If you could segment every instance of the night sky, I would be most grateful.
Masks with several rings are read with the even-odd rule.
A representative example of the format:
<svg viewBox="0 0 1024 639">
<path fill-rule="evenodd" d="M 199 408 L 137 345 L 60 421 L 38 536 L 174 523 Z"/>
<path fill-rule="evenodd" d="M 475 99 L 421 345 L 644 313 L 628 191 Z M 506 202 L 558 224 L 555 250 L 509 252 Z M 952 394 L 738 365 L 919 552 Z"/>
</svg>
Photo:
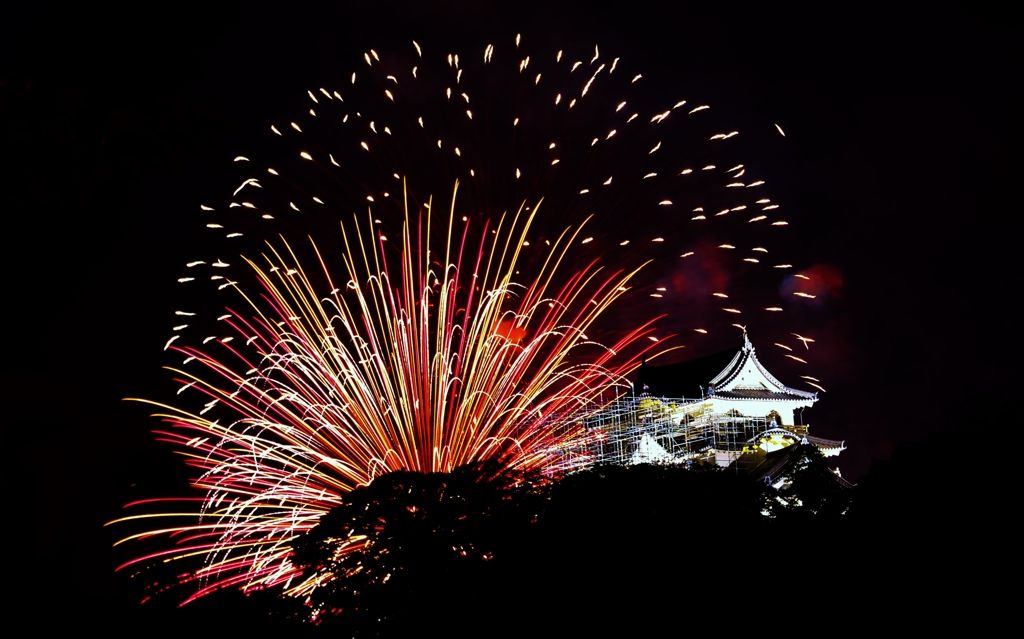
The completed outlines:
<svg viewBox="0 0 1024 639">
<path fill-rule="evenodd" d="M 815 265 L 837 278 L 826 307 L 820 308 L 816 368 L 828 391 L 805 416 L 815 435 L 845 440 L 849 449 L 837 461 L 845 477 L 855 481 L 875 459 L 887 459 L 896 444 L 942 428 L 987 390 L 1020 387 L 1019 338 L 1011 324 L 1021 289 L 1019 258 L 1021 159 L 1021 19 L 991 3 L 933 3 L 914 10 L 891 3 L 779 8 L 731 3 L 620 3 L 616 9 L 579 1 L 570 9 L 536 1 L 497 11 L 486 3 L 335 3 L 326 8 L 300 3 L 173 4 L 148 16 L 115 9 L 41 3 L 9 9 L 0 68 L 0 150 L 4 155 L 3 213 L 8 224 L 7 331 L 4 365 L 4 426 L 32 491 L 29 512 L 38 574 L 65 572 L 70 587 L 91 592 L 81 611 L 85 619 L 104 619 L 120 606 L 120 583 L 110 574 L 118 555 L 106 549 L 116 535 L 99 527 L 132 498 L 186 492 L 184 476 L 171 452 L 151 442 L 147 409 L 120 401 L 127 396 L 167 399 L 175 388 L 160 370 L 181 257 L 196 228 L 195 207 L 232 183 L 230 161 L 277 119 L 303 105 L 305 91 L 350 70 L 366 48 L 403 46 L 413 37 L 470 52 L 515 35 L 588 48 L 596 42 L 636 61 L 646 75 L 756 120 L 782 124 L 787 138 L 757 160 L 772 173 L 773 196 L 788 205 L 802 265 Z M 769 366 L 786 383 L 796 370 Z"/>
</svg>

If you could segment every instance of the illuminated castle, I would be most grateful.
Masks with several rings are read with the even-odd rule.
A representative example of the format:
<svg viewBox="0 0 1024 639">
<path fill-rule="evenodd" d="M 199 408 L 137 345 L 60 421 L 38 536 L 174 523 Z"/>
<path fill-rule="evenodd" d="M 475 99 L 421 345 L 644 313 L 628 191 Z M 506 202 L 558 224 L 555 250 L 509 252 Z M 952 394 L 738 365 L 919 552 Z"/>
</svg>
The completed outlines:
<svg viewBox="0 0 1024 639">
<path fill-rule="evenodd" d="M 772 482 L 785 469 L 797 444 L 813 444 L 827 457 L 835 456 L 845 449 L 844 442 L 813 437 L 802 418 L 803 410 L 817 402 L 817 394 L 788 387 L 766 370 L 756 357 L 754 348 L 744 332 L 743 344 L 713 355 L 672 365 L 659 366 L 641 365 L 634 387 L 636 394 L 622 397 L 584 420 L 588 433 L 586 443 L 578 446 L 567 455 L 565 467 L 569 469 L 604 463 L 628 465 L 640 463 L 680 464 L 713 463 L 723 467 L 733 467 Z"/>
</svg>

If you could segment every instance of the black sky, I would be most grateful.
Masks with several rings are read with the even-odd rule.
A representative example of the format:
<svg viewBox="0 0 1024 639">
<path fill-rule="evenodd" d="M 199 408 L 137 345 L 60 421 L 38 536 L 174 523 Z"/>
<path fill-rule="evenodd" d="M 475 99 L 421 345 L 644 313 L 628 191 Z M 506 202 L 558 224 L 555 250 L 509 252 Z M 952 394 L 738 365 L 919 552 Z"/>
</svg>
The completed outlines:
<svg viewBox="0 0 1024 639">
<path fill-rule="evenodd" d="M 787 147 L 770 155 L 776 192 L 793 209 L 808 264 L 827 264 L 841 272 L 844 284 L 820 331 L 834 337 L 826 395 L 807 417 L 817 435 L 845 439 L 849 448 L 837 462 L 849 479 L 865 472 L 872 458 L 887 458 L 895 444 L 944 427 L 946 419 L 986 390 L 1019 387 L 1018 339 L 1012 322 L 1021 288 L 1018 246 L 1021 174 L 1021 19 L 996 3 L 860 4 L 839 7 L 631 2 L 618 4 L 524 2 L 501 8 L 471 2 L 306 4 L 252 2 L 151 8 L 148 14 L 46 2 L 11 8 L 0 66 L 0 126 L 5 169 L 2 208 L 9 231 L 5 236 L 8 341 L 4 359 L 4 426 L 35 491 L 32 506 L 37 551 L 54 567 L 53 548 L 90 545 L 96 549 L 76 567 L 75 584 L 96 583 L 96 618 L 118 595 L 106 546 L 113 537 L 98 527 L 132 496 L 181 488 L 176 459 L 149 440 L 147 410 L 119 401 L 125 396 L 165 397 L 173 389 L 159 370 L 180 247 L 193 228 L 181 214 L 226 185 L 227 162 L 273 118 L 294 109 L 310 85 L 351 68 L 353 58 L 372 45 L 404 43 L 417 34 L 458 47 L 514 37 L 609 46 L 637 59 L 647 75 L 689 87 L 707 103 L 724 104 L 785 126 Z"/>
</svg>

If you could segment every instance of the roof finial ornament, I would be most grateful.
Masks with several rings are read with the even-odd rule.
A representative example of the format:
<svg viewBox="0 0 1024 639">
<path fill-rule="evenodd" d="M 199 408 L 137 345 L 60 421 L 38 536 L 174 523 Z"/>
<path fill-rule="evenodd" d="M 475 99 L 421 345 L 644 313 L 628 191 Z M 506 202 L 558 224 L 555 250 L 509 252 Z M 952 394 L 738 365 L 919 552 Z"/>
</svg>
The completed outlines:
<svg viewBox="0 0 1024 639">
<path fill-rule="evenodd" d="M 751 352 L 755 349 L 749 339 L 745 325 L 743 328 L 742 326 L 743 332 L 744 346 L 744 350 Z"/>
</svg>

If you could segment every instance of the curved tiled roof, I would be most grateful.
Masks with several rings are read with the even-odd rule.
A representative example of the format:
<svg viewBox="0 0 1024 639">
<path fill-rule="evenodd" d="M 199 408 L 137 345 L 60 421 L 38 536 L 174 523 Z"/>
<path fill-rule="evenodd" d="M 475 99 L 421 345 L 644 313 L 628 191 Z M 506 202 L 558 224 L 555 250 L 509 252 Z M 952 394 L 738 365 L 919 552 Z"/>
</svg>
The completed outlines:
<svg viewBox="0 0 1024 639">
<path fill-rule="evenodd" d="M 831 440 L 823 438 L 810 436 L 810 435 L 803 436 L 807 439 L 808 443 L 812 444 L 820 448 L 834 448 L 845 449 L 845 441 L 837 440 Z"/>
<path fill-rule="evenodd" d="M 661 366 L 651 366 L 644 362 L 639 369 L 635 387 L 638 392 L 646 392 L 654 396 L 680 398 L 697 398 L 704 397 L 710 385 L 715 384 L 718 389 L 713 395 L 722 399 L 753 400 L 815 400 L 817 394 L 790 388 L 777 379 L 762 366 L 755 356 L 753 347 L 745 337 L 743 343 L 715 354 L 693 360 Z M 750 360 L 758 372 L 774 389 L 763 384 L 759 387 L 722 389 L 731 385 L 744 369 Z"/>
<path fill-rule="evenodd" d="M 813 399 L 815 394 L 790 388 L 784 384 L 763 367 L 755 355 L 753 346 L 744 333 L 744 343 L 727 367 L 720 372 L 711 382 L 719 389 L 723 389 L 733 384 L 746 368 L 749 362 L 775 390 L 762 386 L 762 388 L 750 387 L 746 388 L 733 386 L 730 392 L 735 394 L 731 398 L 738 399 Z M 723 398 L 727 397 L 721 390 L 715 394 Z"/>
</svg>

